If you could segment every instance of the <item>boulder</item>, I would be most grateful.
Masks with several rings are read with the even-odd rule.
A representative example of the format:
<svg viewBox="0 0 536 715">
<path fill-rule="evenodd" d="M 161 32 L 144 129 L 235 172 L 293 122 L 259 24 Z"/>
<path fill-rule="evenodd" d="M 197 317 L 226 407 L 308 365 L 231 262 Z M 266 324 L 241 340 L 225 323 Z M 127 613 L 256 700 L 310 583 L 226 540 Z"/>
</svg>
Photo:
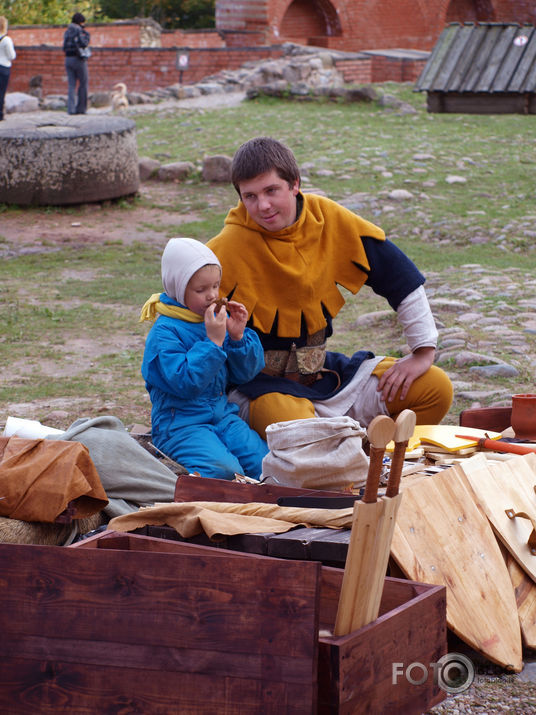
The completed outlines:
<svg viewBox="0 0 536 715">
<path fill-rule="evenodd" d="M 0 203 L 27 205 L 66 205 L 105 200 L 132 194 L 139 189 L 139 176 L 135 124 L 132 120 L 120 117 L 85 115 L 71 115 L 55 112 L 41 112 L 8 118 L 0 124 Z"/>
<path fill-rule="evenodd" d="M 139 171 L 140 181 L 145 181 L 156 176 L 161 166 L 161 162 L 155 159 L 148 157 L 141 157 L 139 160 Z"/>
<path fill-rule="evenodd" d="M 21 92 L 12 92 L 6 94 L 4 104 L 4 110 L 6 114 L 22 112 L 33 112 L 39 110 L 39 99 L 35 96 Z"/>
<path fill-rule="evenodd" d="M 162 165 L 158 170 L 156 174 L 156 178 L 161 181 L 181 181 L 188 177 L 195 169 L 195 166 L 190 162 L 174 162 L 168 164 Z"/>
<path fill-rule="evenodd" d="M 202 177 L 204 181 L 211 182 L 229 183 L 231 180 L 231 168 L 232 158 L 225 155 L 215 155 L 213 156 L 205 157 L 203 161 L 202 172 Z"/>
</svg>

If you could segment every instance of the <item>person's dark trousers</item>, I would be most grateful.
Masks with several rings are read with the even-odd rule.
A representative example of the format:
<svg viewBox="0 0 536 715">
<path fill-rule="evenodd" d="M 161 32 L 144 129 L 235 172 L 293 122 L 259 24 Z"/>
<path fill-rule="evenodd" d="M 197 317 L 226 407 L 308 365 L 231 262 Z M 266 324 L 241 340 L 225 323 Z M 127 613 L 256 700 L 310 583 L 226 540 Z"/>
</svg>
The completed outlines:
<svg viewBox="0 0 536 715">
<path fill-rule="evenodd" d="M 10 75 L 11 68 L 0 65 L 0 120 L 4 119 L 4 101 Z"/>
<path fill-rule="evenodd" d="M 68 97 L 67 108 L 68 114 L 85 114 L 87 109 L 88 85 L 88 70 L 87 61 L 78 57 L 70 56 L 66 56 L 65 61 L 65 66 L 68 82 Z M 78 93 L 76 96 L 76 85 L 78 81 Z"/>
</svg>

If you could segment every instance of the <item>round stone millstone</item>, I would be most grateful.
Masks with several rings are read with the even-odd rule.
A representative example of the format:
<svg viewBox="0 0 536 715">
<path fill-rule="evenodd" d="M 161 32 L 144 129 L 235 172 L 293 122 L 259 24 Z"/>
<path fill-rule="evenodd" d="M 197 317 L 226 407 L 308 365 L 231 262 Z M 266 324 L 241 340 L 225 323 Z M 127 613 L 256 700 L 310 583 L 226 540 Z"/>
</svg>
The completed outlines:
<svg viewBox="0 0 536 715">
<path fill-rule="evenodd" d="M 70 115 L 54 112 L 40 112 L 35 114 L 11 115 L 0 125 L 0 203 L 27 205 L 62 205 L 101 201 L 135 193 L 139 187 L 139 173 L 135 124 L 132 120 L 116 116 Z"/>
</svg>

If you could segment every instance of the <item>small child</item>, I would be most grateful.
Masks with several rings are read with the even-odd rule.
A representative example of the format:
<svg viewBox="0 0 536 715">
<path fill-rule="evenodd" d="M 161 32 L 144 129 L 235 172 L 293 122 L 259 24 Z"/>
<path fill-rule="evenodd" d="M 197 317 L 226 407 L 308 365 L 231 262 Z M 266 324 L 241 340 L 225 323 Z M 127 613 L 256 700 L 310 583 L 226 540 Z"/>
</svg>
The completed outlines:
<svg viewBox="0 0 536 715">
<path fill-rule="evenodd" d="M 191 471 L 197 471 L 204 477 L 233 479 L 236 472 L 259 480 L 262 470 L 262 459 L 268 453 L 267 443 L 238 416 L 238 407 L 228 401 L 226 391 L 229 383 L 236 385 L 248 382 L 264 367 L 263 349 L 256 334 L 246 326 L 248 312 L 241 303 L 230 301 L 225 305 L 217 306 L 221 276 L 221 266 L 215 254 L 201 242 L 188 238 L 171 238 L 165 247 L 161 262 L 164 293 L 153 295 L 144 305 L 140 320 L 156 320 L 147 335 L 141 371 L 152 402 L 152 439 L 158 449 Z"/>
</svg>

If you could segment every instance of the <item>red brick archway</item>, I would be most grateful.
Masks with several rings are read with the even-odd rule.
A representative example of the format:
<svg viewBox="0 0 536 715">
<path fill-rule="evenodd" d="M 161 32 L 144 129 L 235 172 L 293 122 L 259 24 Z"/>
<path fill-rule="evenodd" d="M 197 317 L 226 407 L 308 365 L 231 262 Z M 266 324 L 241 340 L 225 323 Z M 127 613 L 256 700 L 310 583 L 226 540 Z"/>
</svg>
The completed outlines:
<svg viewBox="0 0 536 715">
<path fill-rule="evenodd" d="M 279 35 L 287 39 L 294 37 L 301 38 L 306 37 L 310 40 L 317 37 L 334 37 L 342 35 L 341 23 L 336 9 L 330 0 L 291 0 L 279 24 Z"/>
<path fill-rule="evenodd" d="M 253 38 L 253 32 L 263 43 L 270 44 L 290 41 L 349 51 L 396 48 L 427 50 L 432 49 L 446 23 L 453 21 L 463 22 L 486 21 L 536 23 L 536 4 L 534 0 L 239 0 L 216 0 L 216 28 L 224 33 L 249 33 L 250 42 L 258 43 Z M 247 38 L 242 36 L 243 43 L 248 44 Z"/>
<path fill-rule="evenodd" d="M 447 10 L 446 18 L 446 22 L 491 22 L 495 21 L 495 12 L 493 8 L 491 0 L 451 0 Z"/>
</svg>

